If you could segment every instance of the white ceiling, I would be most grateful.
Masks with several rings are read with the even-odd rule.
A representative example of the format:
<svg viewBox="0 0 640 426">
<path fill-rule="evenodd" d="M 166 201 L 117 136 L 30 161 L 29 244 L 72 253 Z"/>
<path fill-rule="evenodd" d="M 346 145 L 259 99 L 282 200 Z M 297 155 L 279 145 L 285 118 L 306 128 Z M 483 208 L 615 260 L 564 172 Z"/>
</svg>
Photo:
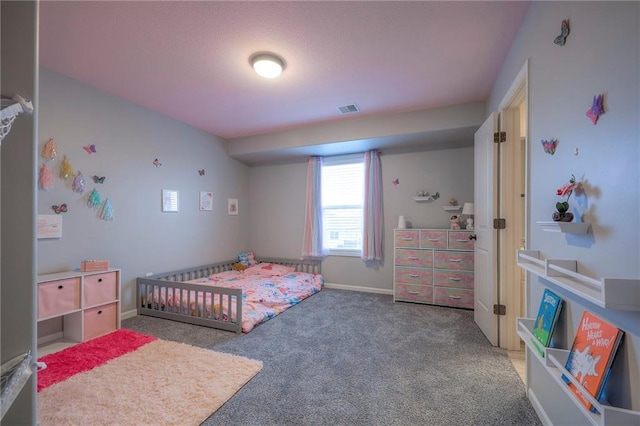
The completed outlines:
<svg viewBox="0 0 640 426">
<path fill-rule="evenodd" d="M 226 139 L 232 139 L 353 119 L 386 115 L 486 100 L 499 69 L 530 5 L 530 1 L 426 1 L 352 2 L 316 1 L 287 2 L 203 1 L 189 2 L 43 1 L 40 7 L 40 65 Z M 282 56 L 288 65 L 279 79 L 269 80 L 257 76 L 250 67 L 249 57 L 257 51 L 272 51 Z M 337 106 L 356 103 L 362 112 L 341 116 Z"/>
</svg>

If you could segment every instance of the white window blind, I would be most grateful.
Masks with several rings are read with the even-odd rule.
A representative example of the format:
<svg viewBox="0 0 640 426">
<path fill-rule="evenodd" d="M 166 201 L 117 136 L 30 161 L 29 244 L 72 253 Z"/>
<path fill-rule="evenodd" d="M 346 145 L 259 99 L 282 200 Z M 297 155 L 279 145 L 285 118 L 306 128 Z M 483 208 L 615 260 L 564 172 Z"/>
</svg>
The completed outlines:
<svg viewBox="0 0 640 426">
<path fill-rule="evenodd" d="M 364 167 L 362 155 L 356 156 L 332 157 L 323 159 L 322 172 L 321 193 L 323 230 L 323 249 L 331 254 L 345 254 L 360 255 L 362 248 L 363 216 L 364 184 Z"/>
</svg>

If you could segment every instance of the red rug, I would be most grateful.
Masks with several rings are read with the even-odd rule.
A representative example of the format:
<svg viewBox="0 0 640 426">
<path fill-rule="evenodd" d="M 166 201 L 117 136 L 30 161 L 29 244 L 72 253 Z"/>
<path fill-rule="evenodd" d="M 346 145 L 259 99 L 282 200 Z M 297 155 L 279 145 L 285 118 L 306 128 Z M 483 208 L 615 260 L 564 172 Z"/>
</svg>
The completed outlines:
<svg viewBox="0 0 640 426">
<path fill-rule="evenodd" d="M 133 351 L 150 342 L 157 340 L 157 338 L 127 330 L 121 329 L 108 334 L 73 346 L 58 352 L 41 357 L 37 361 L 46 363 L 47 368 L 37 372 L 37 388 L 38 392 L 79 373 L 93 369 L 111 360 Z"/>
</svg>

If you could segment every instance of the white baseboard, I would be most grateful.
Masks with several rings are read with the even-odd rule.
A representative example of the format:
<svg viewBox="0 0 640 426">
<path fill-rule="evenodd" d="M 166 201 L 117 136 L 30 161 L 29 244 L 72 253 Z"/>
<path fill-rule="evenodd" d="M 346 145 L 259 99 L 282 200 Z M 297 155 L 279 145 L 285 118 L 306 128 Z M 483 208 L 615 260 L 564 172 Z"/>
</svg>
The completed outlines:
<svg viewBox="0 0 640 426">
<path fill-rule="evenodd" d="M 535 393 L 530 389 L 528 389 L 528 393 L 529 399 L 534 409 L 542 423 L 546 426 L 553 426 L 553 424 L 547 415 L 544 409 L 535 395 Z"/>
<path fill-rule="evenodd" d="M 381 294 L 393 295 L 393 290 L 389 289 L 384 289 L 365 287 L 349 285 L 340 284 L 332 283 L 325 283 L 325 287 L 328 288 L 344 290 L 363 292 Z"/>
<path fill-rule="evenodd" d="M 65 336 L 64 335 L 62 331 L 45 336 L 41 337 L 37 339 L 37 345 L 39 346 L 44 345 L 50 342 L 61 339 Z"/>
<path fill-rule="evenodd" d="M 137 311 L 138 310 L 134 309 L 132 310 L 131 310 L 124 312 L 121 313 L 121 320 L 123 320 L 135 317 L 136 315 L 137 317 Z"/>
</svg>

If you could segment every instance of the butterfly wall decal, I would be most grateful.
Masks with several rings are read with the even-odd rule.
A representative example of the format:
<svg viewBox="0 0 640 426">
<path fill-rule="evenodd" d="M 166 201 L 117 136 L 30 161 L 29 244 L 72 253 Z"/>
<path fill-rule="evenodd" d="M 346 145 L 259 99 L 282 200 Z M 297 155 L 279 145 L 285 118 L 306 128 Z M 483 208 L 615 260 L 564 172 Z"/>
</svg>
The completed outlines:
<svg viewBox="0 0 640 426">
<path fill-rule="evenodd" d="M 600 115 L 605 114 L 603 103 L 603 96 L 601 93 L 600 95 L 596 95 L 593 99 L 591 108 L 586 112 L 586 116 L 590 118 L 593 124 L 596 125 Z"/>
<path fill-rule="evenodd" d="M 106 178 L 105 176 L 101 177 L 94 175 L 93 177 L 94 183 L 99 184 L 103 184 Z"/>
<path fill-rule="evenodd" d="M 95 144 L 90 144 L 92 145 L 83 146 L 83 148 L 88 154 L 97 153 Z"/>
<path fill-rule="evenodd" d="M 156 158 L 153 162 L 153 164 L 157 167 L 159 167 L 163 164 Z"/>
<path fill-rule="evenodd" d="M 66 203 L 64 203 L 59 206 L 58 205 L 54 205 L 51 207 L 56 214 L 65 213 L 68 211 L 68 208 Z"/>
<path fill-rule="evenodd" d="M 545 153 L 552 155 L 554 154 L 556 149 L 557 143 L 557 139 L 551 139 L 549 140 L 541 140 L 542 145 Z"/>
<path fill-rule="evenodd" d="M 205 169 L 199 169 L 198 172 L 200 176 L 204 176 L 205 174 Z"/>
<path fill-rule="evenodd" d="M 392 184 L 395 186 L 399 185 L 399 179 L 396 179 L 392 181 Z"/>
<path fill-rule="evenodd" d="M 562 21 L 561 32 L 561 34 L 554 39 L 554 43 L 559 46 L 564 46 L 566 42 L 566 39 L 570 32 L 569 24 L 569 20 L 568 19 Z"/>
</svg>

